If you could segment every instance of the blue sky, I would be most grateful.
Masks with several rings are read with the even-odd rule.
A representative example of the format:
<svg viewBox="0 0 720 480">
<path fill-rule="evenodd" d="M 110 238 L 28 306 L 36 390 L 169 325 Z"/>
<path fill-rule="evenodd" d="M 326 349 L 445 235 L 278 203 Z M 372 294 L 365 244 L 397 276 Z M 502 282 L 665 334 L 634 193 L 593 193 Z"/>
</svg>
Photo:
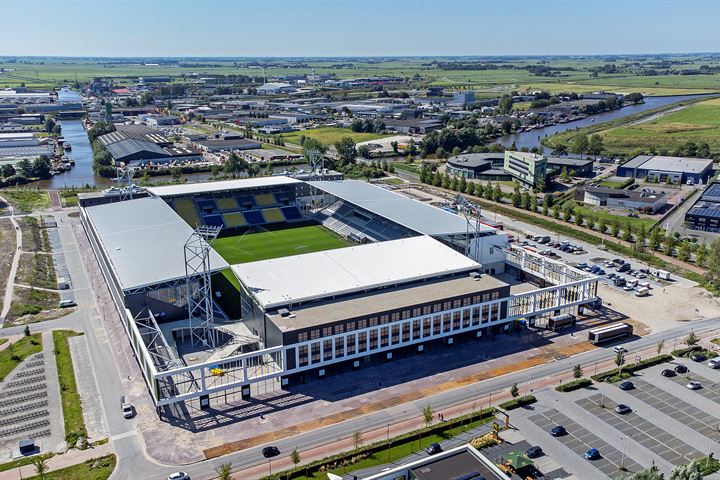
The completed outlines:
<svg viewBox="0 0 720 480">
<path fill-rule="evenodd" d="M 720 16 L 720 1 L 713 0 L 292 0 L 0 0 L 0 55 L 105 56 L 317 56 L 577 54 L 680 52 L 704 52 L 720 50 L 717 21 Z"/>
</svg>

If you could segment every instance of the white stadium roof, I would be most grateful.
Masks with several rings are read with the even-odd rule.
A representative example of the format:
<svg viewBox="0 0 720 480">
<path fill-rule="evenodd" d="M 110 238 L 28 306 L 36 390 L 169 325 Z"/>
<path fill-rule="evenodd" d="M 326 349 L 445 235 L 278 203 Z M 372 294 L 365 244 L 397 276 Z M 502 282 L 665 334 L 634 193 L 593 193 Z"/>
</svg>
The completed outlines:
<svg viewBox="0 0 720 480">
<path fill-rule="evenodd" d="M 241 282 L 249 289 L 263 308 L 269 309 L 281 306 L 392 285 L 399 284 L 477 269 L 479 264 L 427 235 L 403 239 L 370 244 L 234 265 L 232 269 Z"/>
<path fill-rule="evenodd" d="M 467 224 L 464 217 L 412 199 L 380 187 L 359 180 L 345 180 L 341 181 L 310 181 L 306 183 L 339 198 L 419 233 L 432 236 L 465 233 L 467 229 Z M 492 227 L 480 225 L 480 230 L 493 231 Z"/>
<path fill-rule="evenodd" d="M 301 183 L 299 180 L 285 176 L 272 176 L 268 177 L 261 177 L 210 182 L 195 183 L 154 187 L 146 188 L 153 195 L 159 197 L 168 197 L 227 191 L 294 184 Z"/>
<path fill-rule="evenodd" d="M 122 290 L 130 290 L 184 278 L 185 274 L 184 245 L 193 232 L 192 228 L 179 217 L 163 199 L 151 197 L 88 207 L 86 209 L 90 223 L 103 247 Z M 211 248 L 210 264 L 213 271 L 225 269 L 229 265 Z"/>
</svg>

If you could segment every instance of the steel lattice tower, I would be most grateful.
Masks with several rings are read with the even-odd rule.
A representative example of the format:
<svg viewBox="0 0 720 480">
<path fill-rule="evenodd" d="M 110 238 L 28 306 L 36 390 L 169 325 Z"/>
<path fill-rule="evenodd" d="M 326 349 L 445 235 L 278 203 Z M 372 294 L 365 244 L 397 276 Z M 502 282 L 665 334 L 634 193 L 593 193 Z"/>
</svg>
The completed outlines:
<svg viewBox="0 0 720 480">
<path fill-rule="evenodd" d="M 186 277 L 189 323 L 191 331 L 191 341 L 193 346 L 199 343 L 211 349 L 215 348 L 217 344 L 214 321 L 211 281 L 211 269 L 210 260 L 211 244 L 220 232 L 220 228 L 202 225 L 197 227 L 184 246 L 185 267 Z"/>
</svg>

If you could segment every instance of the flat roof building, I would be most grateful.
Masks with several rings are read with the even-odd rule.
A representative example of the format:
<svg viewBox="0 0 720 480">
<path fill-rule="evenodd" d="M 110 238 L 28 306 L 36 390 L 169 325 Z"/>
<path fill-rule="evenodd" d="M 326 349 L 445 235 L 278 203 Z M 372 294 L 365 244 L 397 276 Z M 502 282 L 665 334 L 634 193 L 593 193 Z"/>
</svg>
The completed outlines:
<svg viewBox="0 0 720 480">
<path fill-rule="evenodd" d="M 627 210 L 636 210 L 653 214 L 664 208 L 667 203 L 666 195 L 662 192 L 658 193 L 649 189 L 635 190 L 631 191 L 599 186 L 597 187 L 585 187 L 584 192 L 583 203 L 590 205 Z"/>
<path fill-rule="evenodd" d="M 716 233 L 720 232 L 720 182 L 716 181 L 710 184 L 695 203 L 688 211 L 685 216 L 685 224 L 689 229 Z"/>
<path fill-rule="evenodd" d="M 713 159 L 708 159 L 651 155 L 639 155 L 617 168 L 617 175 L 622 177 L 643 178 L 653 181 L 679 183 L 704 183 L 712 174 Z"/>
<path fill-rule="evenodd" d="M 545 180 L 547 167 L 547 160 L 544 156 L 527 152 L 505 151 L 503 168 L 515 179 L 524 185 L 531 188 L 535 187 L 538 182 Z"/>
</svg>

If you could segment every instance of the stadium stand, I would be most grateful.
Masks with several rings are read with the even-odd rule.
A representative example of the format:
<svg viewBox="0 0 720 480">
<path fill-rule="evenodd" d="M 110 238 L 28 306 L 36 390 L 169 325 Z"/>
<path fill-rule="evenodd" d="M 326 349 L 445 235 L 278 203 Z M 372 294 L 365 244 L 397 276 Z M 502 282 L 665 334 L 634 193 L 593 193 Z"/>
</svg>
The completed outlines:
<svg viewBox="0 0 720 480">
<path fill-rule="evenodd" d="M 203 214 L 208 214 L 216 212 L 217 210 L 216 204 L 214 200 L 210 199 L 201 199 L 196 202 L 198 207 Z"/>
<path fill-rule="evenodd" d="M 245 195 L 236 198 L 237 202 L 242 210 L 247 210 L 252 209 L 256 207 L 254 196 L 250 195 Z"/>
<path fill-rule="evenodd" d="M 239 206 L 237 200 L 233 197 L 221 197 L 216 200 L 217 207 L 223 211 L 228 211 L 237 210 Z"/>
<path fill-rule="evenodd" d="M 361 211 L 347 204 L 343 200 L 339 200 L 316 213 L 315 218 L 326 227 L 342 236 L 358 241 L 382 241 L 398 239 L 413 236 L 407 229 L 392 222 L 379 218 L 368 212 Z"/>
<path fill-rule="evenodd" d="M 255 203 L 259 206 L 264 207 L 268 207 L 273 206 L 278 204 L 275 197 L 271 192 L 267 194 L 259 194 L 255 195 Z"/>
<path fill-rule="evenodd" d="M 296 206 L 282 206 L 281 210 L 287 220 L 289 221 L 302 219 L 302 215 L 299 210 Z"/>
<path fill-rule="evenodd" d="M 177 199 L 174 203 L 175 210 L 187 224 L 194 228 L 202 223 L 195 207 L 195 203 L 190 199 Z"/>
<path fill-rule="evenodd" d="M 266 223 L 272 223 L 283 222 L 286 220 L 280 208 L 274 207 L 276 208 L 269 208 L 261 210 L 261 211 Z"/>
<path fill-rule="evenodd" d="M 223 214 L 223 219 L 224 223 L 227 228 L 232 228 L 241 227 L 247 225 L 244 215 L 240 212 L 232 212 Z"/>
<path fill-rule="evenodd" d="M 245 219 L 249 225 L 261 225 L 265 223 L 265 220 L 261 212 L 257 210 L 250 211 L 244 212 Z"/>
<path fill-rule="evenodd" d="M 216 214 L 214 215 L 207 215 L 203 216 L 204 224 L 210 226 L 216 226 L 224 228 L 225 226 L 223 222 L 223 218 L 222 215 Z"/>
</svg>

